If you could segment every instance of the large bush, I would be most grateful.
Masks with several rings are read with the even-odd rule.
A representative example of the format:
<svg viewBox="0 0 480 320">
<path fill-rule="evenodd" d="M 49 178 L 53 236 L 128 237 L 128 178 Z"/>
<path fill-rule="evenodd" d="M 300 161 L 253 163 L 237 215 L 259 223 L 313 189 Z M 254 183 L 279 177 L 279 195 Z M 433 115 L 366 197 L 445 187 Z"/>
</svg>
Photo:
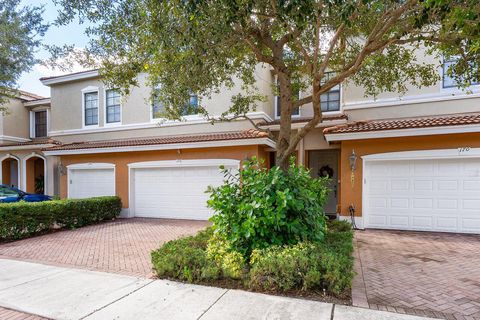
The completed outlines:
<svg viewBox="0 0 480 320">
<path fill-rule="evenodd" d="M 309 242 L 304 242 L 288 246 L 274 246 L 266 249 L 256 250 L 252 253 L 249 285 L 252 289 L 271 291 L 288 291 L 294 289 L 305 290 L 325 290 L 334 294 L 340 294 L 345 290 L 351 287 L 351 282 L 354 276 L 353 267 L 353 234 L 351 230 L 338 232 L 332 230 L 326 234 L 324 241 L 315 243 Z"/>
<path fill-rule="evenodd" d="M 57 200 L 41 202 L 32 202 L 0 203 L 0 240 L 20 239 L 36 233 L 47 231 L 57 226 L 71 228 L 81 227 L 87 225 L 117 217 L 120 213 L 122 205 L 119 197 L 112 196 L 110 197 L 101 197 L 85 199 L 77 199 Z"/>
<path fill-rule="evenodd" d="M 295 244 L 301 241 L 321 241 L 324 237 L 326 220 L 323 207 L 328 195 L 327 179 L 312 178 L 308 170 L 303 167 L 296 166 L 293 161 L 286 173 L 276 167 L 268 170 L 258 160 L 254 159 L 244 164 L 242 170 L 234 174 L 224 169 L 226 180 L 222 186 L 207 190 L 211 195 L 207 205 L 216 212 L 212 218 L 214 232 L 224 237 L 232 250 L 240 252 L 244 257 L 248 258 L 254 249 L 262 249 L 274 245 L 286 245 Z"/>
<path fill-rule="evenodd" d="M 263 249 L 255 249 L 247 263 L 239 252 L 229 249 L 224 239 L 213 233 L 211 228 L 189 237 L 171 241 L 165 244 L 159 249 L 152 252 L 152 262 L 157 275 L 162 278 L 171 278 L 194 283 L 204 282 L 213 283 L 217 282 L 223 285 L 227 282 L 236 287 L 242 287 L 260 291 L 277 292 L 302 291 L 307 292 L 324 291 L 336 295 L 341 294 L 350 288 L 353 277 L 353 233 L 349 224 L 345 223 L 334 223 L 328 230 L 323 240 L 316 242 L 301 242 L 293 245 L 273 246 Z"/>
</svg>

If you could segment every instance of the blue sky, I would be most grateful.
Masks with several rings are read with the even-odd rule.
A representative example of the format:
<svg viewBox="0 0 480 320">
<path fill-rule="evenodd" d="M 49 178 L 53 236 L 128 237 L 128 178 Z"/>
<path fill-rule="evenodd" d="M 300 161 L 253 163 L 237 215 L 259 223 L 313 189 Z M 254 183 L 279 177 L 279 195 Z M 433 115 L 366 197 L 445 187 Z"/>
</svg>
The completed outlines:
<svg viewBox="0 0 480 320">
<path fill-rule="evenodd" d="M 74 45 L 80 48 L 84 47 L 88 43 L 88 38 L 84 33 L 85 25 L 80 25 L 77 23 L 73 23 L 69 25 L 60 27 L 51 26 L 43 39 L 43 43 L 49 45 L 61 45 L 65 44 Z M 50 89 L 47 87 L 42 85 L 38 78 L 46 76 L 58 75 L 65 73 L 58 70 L 53 70 L 47 67 L 39 65 L 35 65 L 29 72 L 23 74 L 18 82 L 20 89 L 44 96 L 49 97 L 50 95 Z M 41 4 L 45 5 L 44 20 L 46 22 L 53 22 L 57 16 L 57 9 L 51 0 L 22 0 L 22 5 L 33 5 L 37 6 Z M 49 53 L 45 50 L 39 49 L 35 54 L 37 58 L 44 59 L 49 57 Z M 80 71 L 77 68 L 71 72 Z"/>
</svg>

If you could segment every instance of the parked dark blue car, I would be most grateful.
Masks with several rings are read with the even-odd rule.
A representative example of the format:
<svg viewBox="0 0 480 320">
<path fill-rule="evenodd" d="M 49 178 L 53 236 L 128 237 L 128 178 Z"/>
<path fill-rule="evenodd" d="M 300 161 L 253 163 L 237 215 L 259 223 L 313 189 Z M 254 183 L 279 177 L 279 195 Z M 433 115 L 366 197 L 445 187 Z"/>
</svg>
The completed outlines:
<svg viewBox="0 0 480 320">
<path fill-rule="evenodd" d="M 48 201 L 53 199 L 50 196 L 41 194 L 33 194 L 27 193 L 18 189 L 14 187 L 11 187 L 7 185 L 0 184 L 0 202 L 3 203 L 20 202 L 18 201 L 35 202 Z"/>
</svg>

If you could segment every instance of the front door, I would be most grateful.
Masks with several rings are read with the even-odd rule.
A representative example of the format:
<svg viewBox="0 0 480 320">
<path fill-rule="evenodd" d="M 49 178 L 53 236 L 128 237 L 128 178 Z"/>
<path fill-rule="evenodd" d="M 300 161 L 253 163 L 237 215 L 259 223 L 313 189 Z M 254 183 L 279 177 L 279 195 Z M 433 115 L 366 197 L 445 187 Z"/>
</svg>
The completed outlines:
<svg viewBox="0 0 480 320">
<path fill-rule="evenodd" d="M 312 177 L 323 177 L 327 176 L 330 178 L 329 187 L 331 191 L 329 194 L 327 202 L 324 208 L 326 214 L 333 215 L 337 214 L 338 194 L 338 165 L 339 155 L 338 150 L 317 150 L 313 151 L 309 151 L 309 168 L 310 168 Z"/>
</svg>

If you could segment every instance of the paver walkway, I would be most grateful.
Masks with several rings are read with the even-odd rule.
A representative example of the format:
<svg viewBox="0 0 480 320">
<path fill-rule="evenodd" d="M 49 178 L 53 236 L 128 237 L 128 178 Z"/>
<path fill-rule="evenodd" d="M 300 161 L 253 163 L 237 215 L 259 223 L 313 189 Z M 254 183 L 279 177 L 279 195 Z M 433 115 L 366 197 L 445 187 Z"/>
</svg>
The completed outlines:
<svg viewBox="0 0 480 320">
<path fill-rule="evenodd" d="M 353 295 L 354 305 L 366 303 L 372 309 L 385 310 L 434 317 L 459 320 L 468 319 L 480 320 L 480 236 L 439 233 L 387 231 L 382 230 L 356 231 L 356 237 L 358 275 L 354 282 Z M 366 299 L 362 300 L 362 291 L 366 292 Z M 362 286 L 362 276 L 364 288 Z"/>
<path fill-rule="evenodd" d="M 0 244 L 0 258 L 16 259 L 25 261 L 45 263 L 60 266 L 66 266 L 145 277 L 149 277 L 153 274 L 150 259 L 150 252 L 165 242 L 182 236 L 194 234 L 207 226 L 208 222 L 200 221 L 134 218 L 130 219 L 121 219 L 111 222 L 107 222 L 74 230 L 68 230 L 8 243 Z"/>
<path fill-rule="evenodd" d="M 38 316 L 25 313 L 5 308 L 0 307 L 0 319 L 5 320 L 47 320 L 49 319 L 45 318 Z"/>
</svg>

